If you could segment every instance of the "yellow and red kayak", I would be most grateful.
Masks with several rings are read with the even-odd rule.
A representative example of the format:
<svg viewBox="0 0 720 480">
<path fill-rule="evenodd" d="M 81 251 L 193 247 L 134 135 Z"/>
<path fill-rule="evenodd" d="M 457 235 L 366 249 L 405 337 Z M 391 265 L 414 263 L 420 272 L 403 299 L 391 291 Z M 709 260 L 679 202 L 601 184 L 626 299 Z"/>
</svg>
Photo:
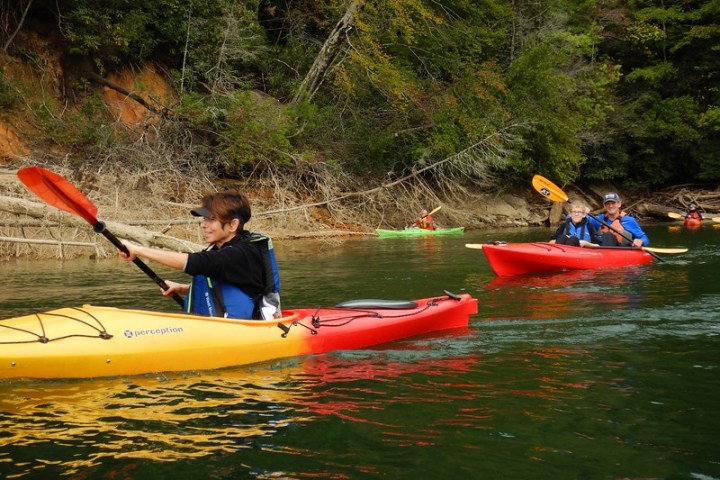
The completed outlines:
<svg viewBox="0 0 720 480">
<path fill-rule="evenodd" d="M 336 350 L 357 349 L 441 330 L 467 327 L 471 315 L 477 313 L 477 300 L 466 294 L 456 295 L 446 291 L 442 296 L 411 301 L 370 299 L 345 302 L 334 307 L 285 310 L 283 318 L 272 320 L 240 320 L 86 305 L 0 320 L 0 378 L 79 378 L 144 374 L 148 373 L 213 369 L 259 362 L 280 358 L 322 353 Z"/>
</svg>

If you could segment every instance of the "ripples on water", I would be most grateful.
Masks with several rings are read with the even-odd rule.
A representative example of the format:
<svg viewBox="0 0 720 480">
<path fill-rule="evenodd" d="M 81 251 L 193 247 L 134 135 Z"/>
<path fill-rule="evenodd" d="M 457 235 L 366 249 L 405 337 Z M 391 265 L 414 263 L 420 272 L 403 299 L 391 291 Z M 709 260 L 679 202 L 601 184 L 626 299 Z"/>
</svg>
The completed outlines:
<svg viewBox="0 0 720 480">
<path fill-rule="evenodd" d="M 471 329 L 412 339 L 372 349 L 285 360 L 220 371 L 79 381 L 0 381 L 0 478 L 175 478 L 446 478 L 585 478 L 589 479 L 664 478 L 720 479 L 716 437 L 720 422 L 713 409 L 720 404 L 719 350 L 720 300 L 720 251 L 711 228 L 690 236 L 659 229 L 650 232 L 655 245 L 685 245 L 692 249 L 684 256 L 665 256 L 666 262 L 637 268 L 495 279 L 477 250 L 464 249 L 463 244 L 495 239 L 516 240 L 538 232 L 471 233 L 456 239 L 379 242 L 375 239 L 335 243 L 279 246 L 287 305 L 325 305 L 352 298 L 405 298 L 437 295 L 443 288 L 471 293 L 480 299 L 480 313 L 471 320 Z M 39 270 L 20 264 L 0 285 L 3 310 L 28 312 L 67 305 L 69 297 L 83 303 L 171 308 L 149 281 L 126 264 L 48 264 Z M 177 278 L 173 272 L 160 272 L 166 278 Z"/>
</svg>

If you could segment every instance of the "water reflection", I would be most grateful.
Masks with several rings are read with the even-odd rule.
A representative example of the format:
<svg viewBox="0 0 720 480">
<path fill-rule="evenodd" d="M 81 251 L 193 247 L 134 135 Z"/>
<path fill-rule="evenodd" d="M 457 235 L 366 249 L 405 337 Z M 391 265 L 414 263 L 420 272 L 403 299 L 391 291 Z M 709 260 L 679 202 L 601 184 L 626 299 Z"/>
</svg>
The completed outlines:
<svg viewBox="0 0 720 480">
<path fill-rule="evenodd" d="M 169 462 L 226 455 L 249 449 L 311 455 L 302 447 L 284 449 L 274 445 L 279 433 L 325 416 L 379 426 L 393 439 L 398 435 L 411 442 L 429 441 L 430 433 L 404 433 L 403 420 L 395 424 L 373 419 L 366 411 L 413 407 L 418 401 L 449 405 L 460 397 L 466 385 L 462 379 L 479 359 L 474 355 L 446 358 L 437 349 L 426 356 L 428 346 L 421 341 L 407 350 L 375 350 L 342 353 L 262 366 L 164 377 L 134 377 L 85 381 L 52 382 L 48 381 L 0 383 L 0 460 L 4 473 L 21 476 L 30 471 L 44 478 L 72 475 L 81 478 L 97 475 L 111 464 L 129 465 L 136 461 Z M 453 424 L 458 422 L 455 413 L 445 412 L 439 422 Z M 400 394 L 390 396 L 376 385 L 386 385 Z M 35 452 L 36 458 L 22 462 L 23 452 Z"/>
<path fill-rule="evenodd" d="M 409 340 L 374 349 L 343 352 L 206 373 L 68 382 L 0 382 L 0 475 L 4 478 L 136 478 L 668 478 L 720 478 L 715 441 L 720 419 L 712 410 L 719 400 L 720 279 L 720 230 L 705 227 L 696 231 L 673 233 L 663 225 L 646 228 L 655 246 L 686 246 L 690 251 L 640 268 L 562 273 L 497 280 L 480 253 L 463 245 L 491 240 L 524 241 L 548 237 L 548 229 L 465 233 L 464 238 L 380 240 L 371 238 L 342 242 L 292 242 L 276 246 L 284 272 L 284 301 L 289 306 L 327 305 L 352 298 L 418 298 L 439 294 L 443 288 L 471 293 L 481 301 L 469 331 Z M 0 310 L 29 312 L 85 303 L 153 308 L 155 304 L 173 307 L 143 275 L 124 264 L 83 262 L 57 264 L 36 269 L 6 263 L 0 282 Z"/>
<path fill-rule="evenodd" d="M 4 384 L 0 386 L 0 421 L 0 431 L 6 432 L 0 439 L 0 459 L 18 464 L 14 454 L 31 448 L 36 452 L 44 452 L 33 463 L 33 470 L 42 469 L 45 462 L 50 472 L 62 472 L 64 476 L 97 467 L 108 459 L 133 458 L 164 462 L 230 452 L 253 447 L 260 437 L 272 436 L 292 423 L 305 421 L 305 417 L 296 400 L 304 394 L 290 379 L 300 367 L 296 365 L 273 370 L 231 370 L 208 374 L 190 374 L 173 378 L 141 377 L 60 383 L 42 382 Z M 80 451 L 83 455 L 74 455 L 71 451 Z"/>
<path fill-rule="evenodd" d="M 583 270 L 567 271 L 549 274 L 527 275 L 508 277 L 495 277 L 484 286 L 487 296 L 486 307 L 494 313 L 486 319 L 531 319 L 567 318 L 580 316 L 603 310 L 630 309 L 644 303 L 643 292 L 636 288 L 628 288 L 638 284 L 648 275 L 649 267 L 645 266 L 638 267 L 598 270 Z"/>
</svg>

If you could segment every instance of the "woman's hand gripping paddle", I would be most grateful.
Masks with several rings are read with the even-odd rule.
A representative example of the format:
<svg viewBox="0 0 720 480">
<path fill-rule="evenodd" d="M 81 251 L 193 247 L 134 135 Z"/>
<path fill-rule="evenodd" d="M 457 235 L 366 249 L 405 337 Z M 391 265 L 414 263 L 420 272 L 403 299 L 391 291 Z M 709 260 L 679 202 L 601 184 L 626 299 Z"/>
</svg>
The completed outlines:
<svg viewBox="0 0 720 480">
<path fill-rule="evenodd" d="M 535 175 L 532 180 L 533 187 L 542 195 L 552 201 L 571 203 L 566 193 L 551 181 L 539 175 Z M 666 248 L 644 247 L 638 247 L 646 251 L 660 261 L 665 261 L 654 252 L 661 253 L 675 254 L 684 253 L 689 250 L 685 248 Z M 627 236 L 624 232 L 621 232 L 614 228 L 606 222 L 588 212 L 588 215 L 602 224 L 614 232 L 622 236 L 632 243 L 632 239 Z"/>
<path fill-rule="evenodd" d="M 17 173 L 18 178 L 25 186 L 48 204 L 59 209 L 79 216 L 92 225 L 95 232 L 103 234 L 115 247 L 128 254 L 128 250 L 116 236 L 106 229 L 105 223 L 96 219 L 97 207 L 66 179 L 52 172 L 36 166 L 21 168 Z M 165 281 L 141 260 L 137 258 L 132 261 L 157 284 L 165 291 L 169 288 Z M 174 294 L 173 299 L 182 306 L 184 302 L 180 295 Z"/>
</svg>

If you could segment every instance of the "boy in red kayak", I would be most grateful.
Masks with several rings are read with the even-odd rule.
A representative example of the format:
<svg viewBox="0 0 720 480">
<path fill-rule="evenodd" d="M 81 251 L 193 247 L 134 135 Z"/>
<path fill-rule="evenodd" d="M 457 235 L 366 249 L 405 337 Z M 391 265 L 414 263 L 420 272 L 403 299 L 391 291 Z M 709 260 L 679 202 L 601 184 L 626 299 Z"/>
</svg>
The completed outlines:
<svg viewBox="0 0 720 480">
<path fill-rule="evenodd" d="M 565 219 L 551 237 L 550 243 L 555 243 L 574 246 L 584 246 L 588 244 L 599 244 L 601 239 L 595 226 L 591 223 L 587 217 L 590 209 L 584 201 L 580 200 L 575 200 L 566 204 L 568 213 Z"/>
</svg>

